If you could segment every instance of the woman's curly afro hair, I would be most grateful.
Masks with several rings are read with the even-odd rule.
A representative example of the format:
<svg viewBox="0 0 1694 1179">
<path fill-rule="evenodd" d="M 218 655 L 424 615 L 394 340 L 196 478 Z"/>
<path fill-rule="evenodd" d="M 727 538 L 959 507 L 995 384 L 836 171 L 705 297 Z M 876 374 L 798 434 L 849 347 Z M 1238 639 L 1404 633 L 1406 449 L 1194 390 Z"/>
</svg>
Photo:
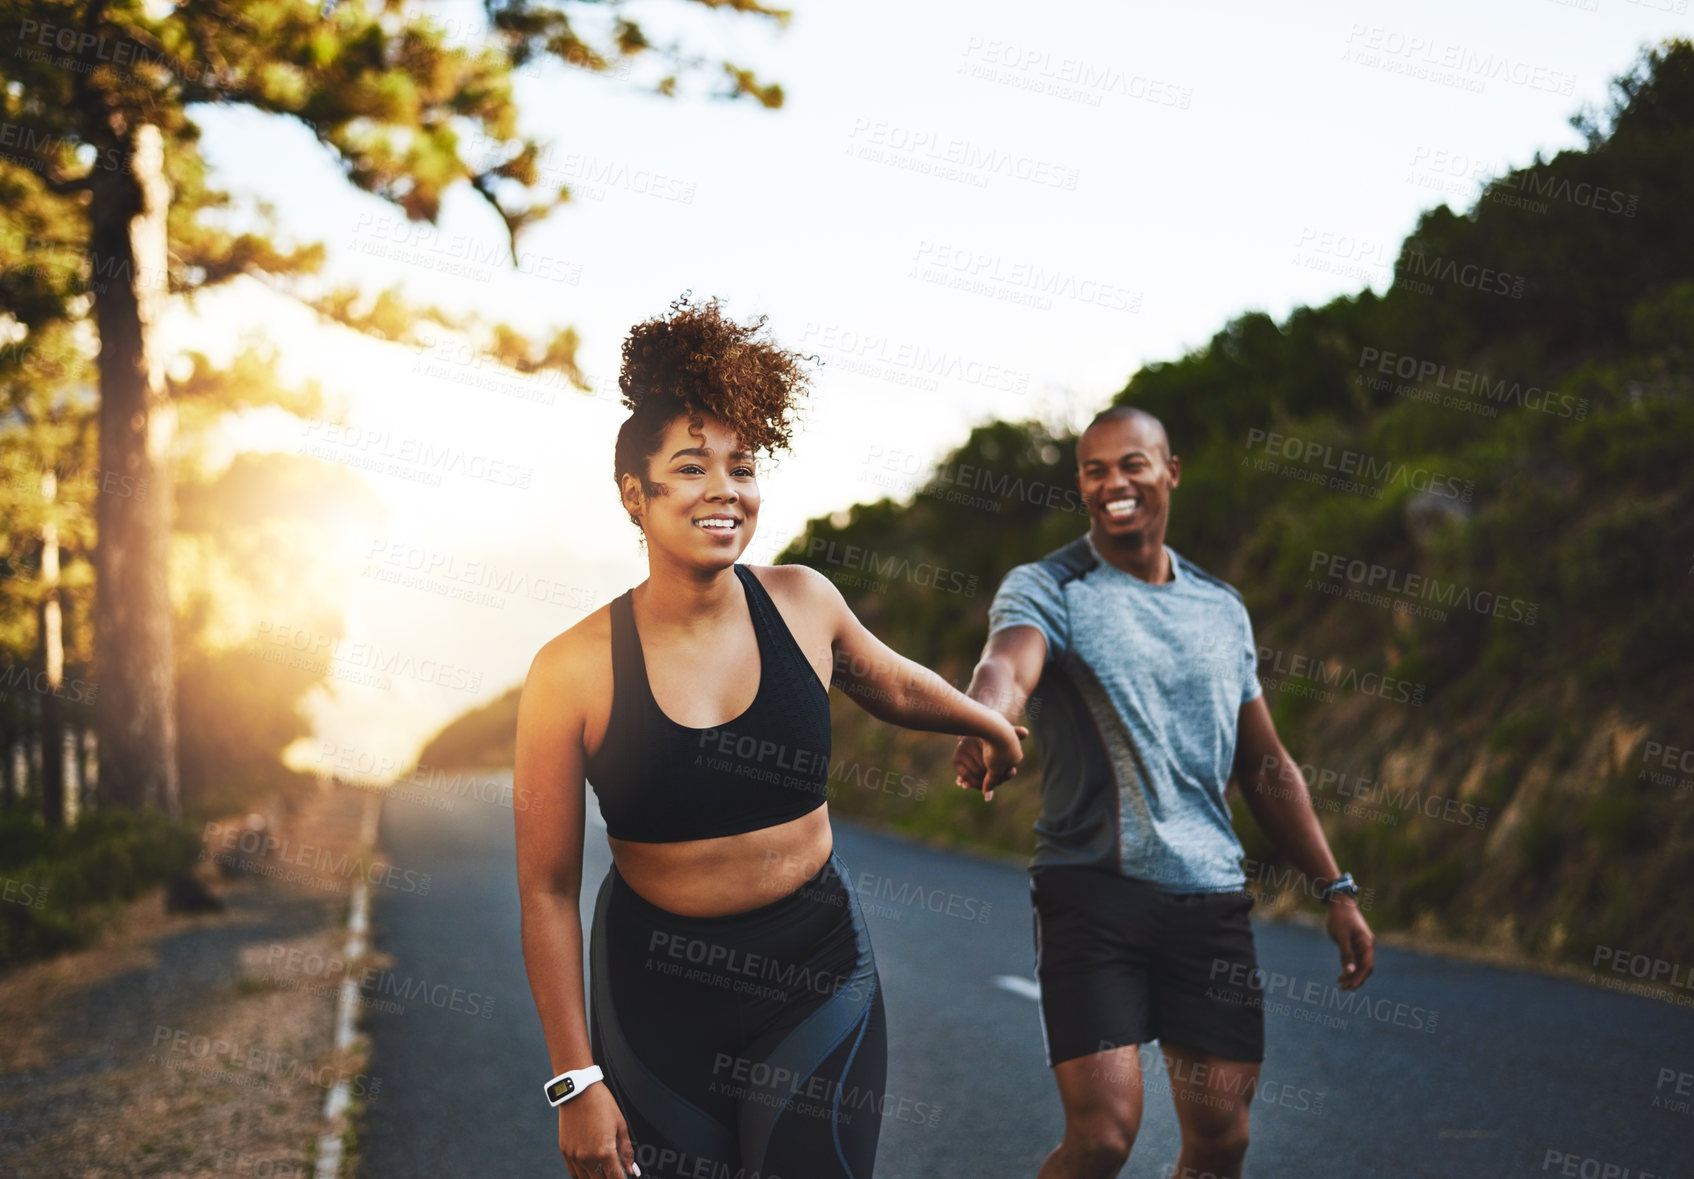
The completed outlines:
<svg viewBox="0 0 1694 1179">
<path fill-rule="evenodd" d="M 647 462 L 660 446 L 667 428 L 680 413 L 696 424 L 704 413 L 720 419 L 748 450 L 756 454 L 789 448 L 796 405 L 809 386 L 800 355 L 779 348 L 767 339 L 755 339 L 766 323 L 765 315 L 743 325 L 723 316 L 716 297 L 705 303 L 689 303 L 687 293 L 671 304 L 671 312 L 634 325 L 623 345 L 619 385 L 631 416 L 622 424 L 616 440 L 614 477 L 621 490 L 625 473 L 640 478 L 644 494 L 651 497 L 664 491 L 647 479 Z"/>
</svg>

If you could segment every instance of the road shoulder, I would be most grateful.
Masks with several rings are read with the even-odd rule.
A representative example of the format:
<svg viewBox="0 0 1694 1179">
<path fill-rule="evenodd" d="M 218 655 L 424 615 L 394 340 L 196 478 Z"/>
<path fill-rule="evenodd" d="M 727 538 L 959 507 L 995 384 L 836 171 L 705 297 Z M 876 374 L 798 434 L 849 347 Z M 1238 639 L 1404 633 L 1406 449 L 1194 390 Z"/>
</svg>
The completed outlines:
<svg viewBox="0 0 1694 1179">
<path fill-rule="evenodd" d="M 0 1008 L 7 1012 L 8 1035 L 0 1039 L 0 1140 L 8 1143 L 0 1171 L 17 1176 L 309 1176 L 328 1090 L 338 1080 L 350 1080 L 364 1100 L 376 1099 L 381 1087 L 363 1074 L 362 1047 L 334 1050 L 334 1016 L 341 975 L 348 898 L 361 870 L 360 823 L 367 799 L 360 790 L 331 789 L 309 795 L 292 813 L 278 812 L 265 840 L 211 824 L 202 874 L 226 908 L 217 914 L 167 913 L 162 888 L 132 903 L 95 946 L 17 969 L 0 978 Z"/>
</svg>

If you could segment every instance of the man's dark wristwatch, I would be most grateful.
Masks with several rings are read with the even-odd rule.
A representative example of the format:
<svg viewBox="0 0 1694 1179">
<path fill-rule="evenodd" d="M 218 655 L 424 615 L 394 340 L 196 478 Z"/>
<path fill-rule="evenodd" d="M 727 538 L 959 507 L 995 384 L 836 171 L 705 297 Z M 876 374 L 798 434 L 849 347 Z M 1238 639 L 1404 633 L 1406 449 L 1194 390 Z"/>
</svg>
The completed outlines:
<svg viewBox="0 0 1694 1179">
<path fill-rule="evenodd" d="M 1329 883 L 1319 882 L 1318 898 L 1326 904 L 1336 895 L 1343 895 L 1352 897 L 1356 903 L 1360 891 L 1351 874 L 1345 873 Z"/>
</svg>

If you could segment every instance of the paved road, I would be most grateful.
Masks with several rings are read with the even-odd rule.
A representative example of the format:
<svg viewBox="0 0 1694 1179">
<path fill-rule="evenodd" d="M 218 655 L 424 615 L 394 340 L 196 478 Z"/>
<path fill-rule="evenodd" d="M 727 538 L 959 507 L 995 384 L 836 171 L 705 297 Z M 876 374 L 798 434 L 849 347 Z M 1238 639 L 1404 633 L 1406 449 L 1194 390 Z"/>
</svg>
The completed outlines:
<svg viewBox="0 0 1694 1179">
<path fill-rule="evenodd" d="M 1252 1116 L 1251 1176 L 1415 1176 L 1433 1179 L 1564 1175 L 1689 1179 L 1694 1110 L 1694 1009 L 1587 985 L 1384 948 L 1365 994 L 1373 1008 L 1340 1012 L 1324 1003 L 1337 967 L 1334 949 L 1319 930 L 1259 922 L 1256 929 L 1261 965 L 1279 982 L 1267 1002 L 1267 1059 Z M 554 1115 L 538 1093 L 549 1063 L 522 964 L 510 808 L 460 797 L 451 812 L 390 799 L 380 836 L 397 869 L 431 873 L 428 894 L 375 888 L 374 944 L 396 958 L 392 969 L 413 996 L 427 988 L 439 1002 L 406 1000 L 404 1013 L 369 1010 L 364 1018 L 375 1042 L 370 1071 L 384 1080 L 362 1147 L 366 1179 L 444 1176 L 561 1176 Z M 1027 877 L 1021 869 L 942 852 L 837 822 L 836 846 L 861 891 L 886 992 L 890 1054 L 889 1093 L 912 1101 L 884 1119 L 877 1179 L 1032 1176 L 1062 1132 L 1060 1109 L 1042 1053 L 1033 988 Z M 1169 1092 L 1150 1083 L 1143 1130 L 1124 1177 L 1165 1179 L 1176 1156 L 1177 1130 Z M 602 830 L 591 822 L 584 873 L 587 908 L 610 861 Z M 472 1013 L 472 993 L 493 998 L 491 1015 Z"/>
</svg>

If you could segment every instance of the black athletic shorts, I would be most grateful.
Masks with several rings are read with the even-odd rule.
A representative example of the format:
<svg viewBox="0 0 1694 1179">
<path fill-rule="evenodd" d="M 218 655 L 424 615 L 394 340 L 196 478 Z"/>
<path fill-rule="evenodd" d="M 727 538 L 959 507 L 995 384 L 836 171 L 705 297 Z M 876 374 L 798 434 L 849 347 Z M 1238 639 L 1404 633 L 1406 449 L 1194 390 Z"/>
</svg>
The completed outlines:
<svg viewBox="0 0 1694 1179">
<path fill-rule="evenodd" d="M 1237 1061 L 1263 1061 L 1263 1014 L 1260 994 L 1238 981 L 1256 978 L 1256 957 L 1249 916 L 1255 898 L 1245 890 L 1203 893 L 1170 893 L 1142 881 L 1086 867 L 1042 867 L 1031 872 L 1036 967 L 1047 1065 L 1157 1038 Z"/>
</svg>

